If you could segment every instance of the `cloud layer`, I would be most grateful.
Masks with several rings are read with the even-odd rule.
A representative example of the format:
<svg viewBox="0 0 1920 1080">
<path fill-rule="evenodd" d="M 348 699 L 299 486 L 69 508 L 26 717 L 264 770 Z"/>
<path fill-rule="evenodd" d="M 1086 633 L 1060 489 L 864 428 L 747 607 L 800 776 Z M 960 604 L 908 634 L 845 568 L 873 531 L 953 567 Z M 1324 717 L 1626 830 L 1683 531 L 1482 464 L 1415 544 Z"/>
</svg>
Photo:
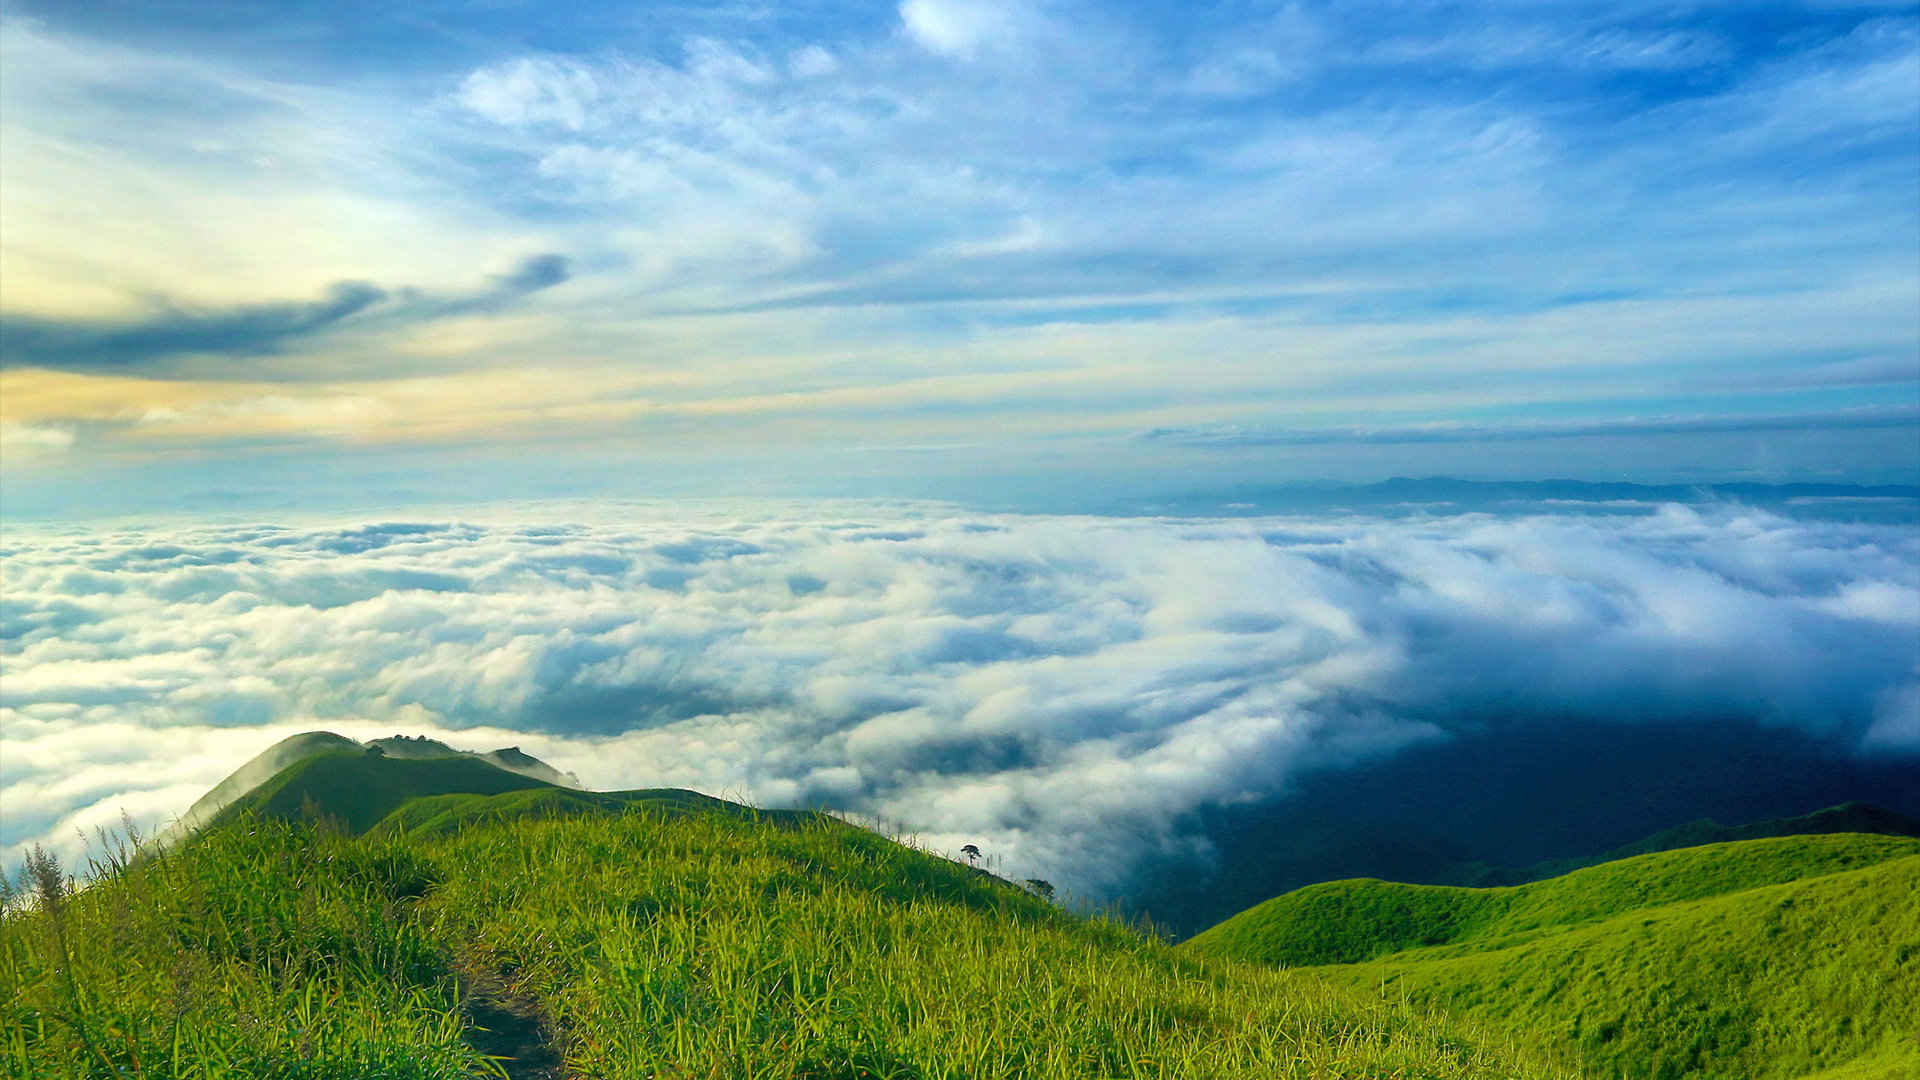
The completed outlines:
<svg viewBox="0 0 1920 1080">
<path fill-rule="evenodd" d="M 1138 859 L 1206 854 L 1207 839 L 1182 823 L 1194 808 L 1273 797 L 1306 771 L 1340 768 L 1447 740 L 1494 712 L 1516 724 L 1752 721 L 1805 733 L 1842 754 L 1920 755 L 1920 541 L 1908 527 L 1803 521 L 1743 508 L 1640 507 L 1631 513 L 1191 520 L 994 516 L 912 504 L 635 506 L 591 511 L 552 506 L 464 520 L 161 526 L 7 533 L 4 563 L 4 850 L 112 823 L 122 807 L 149 825 L 178 812 L 240 762 L 289 732 L 323 727 L 353 736 L 428 733 L 469 749 L 516 743 L 595 787 L 687 786 L 775 805 L 826 805 L 889 819 L 945 850 L 975 841 L 1020 876 L 1044 876 L 1092 896 L 1120 891 Z"/>
</svg>

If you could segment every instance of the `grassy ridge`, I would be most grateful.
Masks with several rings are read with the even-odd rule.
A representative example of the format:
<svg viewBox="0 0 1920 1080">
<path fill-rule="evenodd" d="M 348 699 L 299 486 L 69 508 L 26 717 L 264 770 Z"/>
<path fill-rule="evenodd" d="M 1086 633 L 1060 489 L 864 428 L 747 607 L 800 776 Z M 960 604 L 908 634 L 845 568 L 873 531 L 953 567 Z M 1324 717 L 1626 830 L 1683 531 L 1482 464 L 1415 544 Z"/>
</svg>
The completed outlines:
<svg viewBox="0 0 1920 1080">
<path fill-rule="evenodd" d="M 1329 883 L 1276 898 L 1184 944 L 1184 951 L 1286 964 L 1326 964 L 1312 970 L 1353 987 L 1510 1031 L 1544 1053 L 1582 1062 L 1593 1076 L 1626 1080 L 1781 1080 L 1818 1074 L 1826 1080 L 1883 1080 L 1913 1076 L 1920 1018 L 1920 839 L 1837 834 L 1746 841 L 1639 856 L 1524 886 L 1480 890 L 1409 886 L 1367 880 Z"/>
<path fill-rule="evenodd" d="M 1481 943 L 1550 928 L 1563 927 L 1636 910 L 1851 869 L 1920 852 L 1920 841 L 1901 837 L 1840 834 L 1827 836 L 1763 839 L 1636 856 L 1527 885 L 1481 889 L 1410 885 L 1365 879 L 1331 882 L 1300 889 L 1260 904 L 1192 938 L 1182 946 L 1192 951 L 1275 965 L 1313 965 L 1360 962 L 1400 950 L 1453 943 Z"/>
<path fill-rule="evenodd" d="M 240 819 L 153 859 L 112 859 L 96 885 L 71 895 L 44 887 L 32 905 L 11 904 L 0 929 L 0 1073 L 24 1076 L 365 1078 L 425 1080 L 495 1073 L 475 1018 L 520 1017 L 572 1075 L 609 1079 L 719 1077 L 765 1080 L 1064 1080 L 1069 1077 L 1530 1078 L 1562 1075 L 1411 1009 L 1308 977 L 1188 957 L 1118 924 L 1078 918 L 983 873 L 820 816 L 784 820 L 656 806 L 550 816 L 530 788 L 524 815 L 484 814 L 463 826 L 353 835 L 302 820 Z"/>
<path fill-rule="evenodd" d="M 1766 1080 L 1828 1073 L 1834 1077 L 1912 1077 L 1920 1038 L 1920 856 L 1909 856 L 1858 869 L 1637 911 L 1499 948 L 1420 950 L 1350 967 L 1320 969 L 1355 986 L 1376 985 L 1391 996 L 1531 1034 L 1536 1046 L 1579 1058 L 1598 1076 L 1658 1080 L 1688 1077 Z"/>
<path fill-rule="evenodd" d="M 419 758 L 383 757 L 357 751 L 323 753 L 298 761 L 244 797 L 235 801 L 215 818 L 216 823 L 249 816 L 288 820 L 322 814 L 350 833 L 366 832 L 414 798 L 438 795 L 492 795 L 527 789 L 561 790 L 546 782 L 508 771 L 466 755 Z"/>
<path fill-rule="evenodd" d="M 288 822 L 259 821 L 210 831 L 191 843 L 130 866 L 125 852 L 100 868 L 94 886 L 69 893 L 56 868 L 37 859 L 32 908 L 14 896 L 0 925 L 0 1075 L 16 1077 L 253 1077 L 438 1080 L 486 1074 L 487 1062 L 466 1040 L 450 953 L 412 915 L 439 872 L 407 847 L 372 839 L 355 840 Z"/>
<path fill-rule="evenodd" d="M 446 938 L 468 942 L 484 967 L 501 972 L 563 1032 L 568 1067 L 594 1077 L 715 1076 L 793 1080 L 874 1078 L 1237 1077 L 1526 1075 L 1533 1071 L 1472 1048 L 1415 1014 L 1335 992 L 1314 980 L 1191 961 L 1123 926 L 1072 916 L 989 876 L 830 820 L 773 829 L 714 815 L 674 819 L 630 813 L 613 820 L 554 819 L 466 831 L 434 848 L 450 864 L 487 865 L 493 872 L 450 879 L 427 903 L 426 916 Z"/>
<path fill-rule="evenodd" d="M 420 839 L 457 832 L 468 827 L 545 818 L 618 814 L 637 811 L 655 812 L 664 817 L 700 813 L 713 813 L 766 822 L 790 824 L 818 817 L 810 812 L 780 810 L 757 810 L 683 789 L 644 789 L 610 792 L 596 792 L 543 787 L 511 791 L 494 795 L 452 794 L 425 796 L 408 800 L 379 821 L 373 831 L 389 834 L 404 834 Z"/>
</svg>

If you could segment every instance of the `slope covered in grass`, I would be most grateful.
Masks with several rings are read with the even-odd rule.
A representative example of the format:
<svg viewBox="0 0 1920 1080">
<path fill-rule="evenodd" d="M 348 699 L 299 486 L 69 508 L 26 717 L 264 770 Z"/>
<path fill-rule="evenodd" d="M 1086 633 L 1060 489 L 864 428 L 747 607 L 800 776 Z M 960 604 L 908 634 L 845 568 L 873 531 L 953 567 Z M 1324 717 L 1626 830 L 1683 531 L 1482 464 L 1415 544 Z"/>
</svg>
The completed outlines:
<svg viewBox="0 0 1920 1080">
<path fill-rule="evenodd" d="M 1507 1075 L 1531 1071 L 1469 1049 L 1416 1016 L 1380 1005 L 1350 1013 L 1353 1001 L 1311 980 L 1191 961 L 1123 926 L 1073 917 L 989 876 L 828 819 L 796 828 L 768 828 L 710 815 L 678 820 L 627 814 L 615 820 L 553 819 L 463 833 L 438 848 L 455 862 L 493 866 L 496 872 L 451 880 L 428 901 L 428 911 L 451 937 L 470 942 L 486 968 L 513 973 L 513 985 L 570 1035 L 568 1062 L 588 1075 L 616 1078 L 690 1074 L 750 1077 L 974 1077 Z"/>
<path fill-rule="evenodd" d="M 597 792 L 545 787 L 515 790 L 493 795 L 459 793 L 424 796 L 408 800 L 381 819 L 374 829 L 384 833 L 404 833 L 419 839 L 454 832 L 476 825 L 509 823 L 518 820 L 644 811 L 670 816 L 694 813 L 717 813 L 773 822 L 792 823 L 817 816 L 806 812 L 779 810 L 758 810 L 684 789 L 642 789 L 627 791 Z"/>
<path fill-rule="evenodd" d="M 357 750 L 321 753 L 300 760 L 225 808 L 215 822 L 246 816 L 286 819 L 321 816 L 352 833 L 365 832 L 412 798 L 436 795 L 491 795 L 526 789 L 554 789 L 547 782 L 509 771 L 470 755 L 454 755 L 420 758 L 382 757 Z"/>
<path fill-rule="evenodd" d="M 503 1028 L 522 1026 L 538 1046 L 515 1045 L 511 1076 L 532 1076 L 530 1061 L 564 1064 L 566 1075 L 605 1078 L 727 1077 L 748 1080 L 1059 1080 L 1070 1077 L 1285 1077 L 1527 1078 L 1563 1075 L 1413 1010 L 1304 976 L 1185 956 L 1122 925 L 1074 916 L 986 874 L 822 816 L 776 821 L 743 809 L 669 811 L 640 802 L 619 812 L 482 817 L 460 828 L 353 835 L 298 820 L 250 819 L 219 827 L 161 858 L 117 862 L 94 887 L 11 909 L 0 926 L 0 1072 L 32 1076 L 436 1078 L 485 1074 Z"/>
<path fill-rule="evenodd" d="M 363 749 L 355 741 L 331 732 L 313 731 L 290 736 L 267 748 L 226 777 L 190 806 L 177 823 L 163 834 L 171 842 L 184 838 L 190 831 L 210 823 L 222 811 L 298 761 L 320 754 Z"/>
<path fill-rule="evenodd" d="M 1499 948 L 1418 950 L 1351 967 L 1318 969 L 1356 986 L 1374 986 L 1390 996 L 1523 1033 L 1540 1049 L 1579 1059 L 1597 1076 L 1657 1080 L 1709 1077 L 1778 1080 L 1811 1076 L 1886 1078 L 1915 1076 L 1920 1044 L 1920 856 L 1907 856 L 1852 870 L 1680 903 L 1650 907 Z"/>
<path fill-rule="evenodd" d="M 1460 889 L 1348 880 L 1299 890 L 1252 909 L 1181 946 L 1187 952 L 1307 966 L 1331 979 L 1508 1031 L 1543 1053 L 1582 1062 L 1594 1076 L 1613 1078 L 1761 1078 L 1909 1076 L 1920 1031 L 1920 839 L 1840 834 L 1745 841 L 1638 856 L 1516 888 Z"/>
<path fill-rule="evenodd" d="M 419 901 L 438 878 L 438 868 L 404 845 L 368 838 L 354 839 L 294 822 L 246 821 L 243 827 L 215 827 L 154 858 L 114 860 L 90 886 L 68 895 L 57 869 L 35 859 L 40 879 L 30 903 L 13 896 L 0 923 L 0 1073 L 13 1077 L 188 1078 L 382 1078 L 386 1080 L 442 1080 L 486 1074 L 485 1057 L 467 1040 L 448 949 L 415 918 Z"/>
<path fill-rule="evenodd" d="M 1405 949 L 1459 942 L 1480 942 L 1585 922 L 1625 912 L 1851 869 L 1920 852 L 1920 840 L 1898 837 L 1841 834 L 1746 841 L 1635 856 L 1526 885 L 1481 889 L 1403 884 L 1366 879 L 1331 882 L 1299 889 L 1262 903 L 1190 939 L 1183 947 L 1192 951 L 1275 965 L 1313 965 L 1358 962 Z"/>
<path fill-rule="evenodd" d="M 365 744 L 329 731 L 312 731 L 286 737 L 255 756 L 198 799 L 178 821 L 161 834 L 164 843 L 177 843 L 193 830 L 211 823 L 221 812 L 299 762 L 319 755 L 376 749 L 387 758 L 426 759 L 465 757 L 558 786 L 578 787 L 577 779 L 511 746 L 483 753 L 464 752 L 433 739 L 400 735 L 377 739 Z"/>
</svg>

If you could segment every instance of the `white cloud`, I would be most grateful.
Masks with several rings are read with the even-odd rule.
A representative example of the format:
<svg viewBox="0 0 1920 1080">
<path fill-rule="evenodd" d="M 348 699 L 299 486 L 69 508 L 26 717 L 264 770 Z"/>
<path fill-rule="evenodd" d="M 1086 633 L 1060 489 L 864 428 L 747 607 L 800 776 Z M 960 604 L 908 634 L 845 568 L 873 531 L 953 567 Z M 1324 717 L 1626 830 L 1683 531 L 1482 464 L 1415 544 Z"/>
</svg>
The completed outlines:
<svg viewBox="0 0 1920 1080">
<path fill-rule="evenodd" d="M 457 100 L 467 109 L 494 122 L 513 126 L 554 125 L 570 131 L 580 131 L 592 123 L 601 94 L 599 79 L 592 68 L 580 62 L 555 58 L 523 58 L 470 73 L 458 89 Z"/>
<path fill-rule="evenodd" d="M 448 522 L 8 532 L 0 774 L 8 852 L 130 810 L 151 826 L 267 744 L 293 731 L 326 727 L 356 737 L 418 731 L 476 750 L 514 743 L 599 787 L 685 786 L 772 803 L 825 803 L 907 824 L 936 846 L 989 845 L 1012 868 L 1098 894 L 1126 878 L 1130 859 L 1205 847 L 1175 823 L 1201 804 L 1273 795 L 1302 769 L 1365 760 L 1440 738 L 1491 706 L 1529 722 L 1741 716 L 1804 730 L 1839 747 L 1905 748 L 1914 654 L 1907 608 L 1920 593 L 1920 546 L 1903 527 L 1811 523 L 1735 508 L 1614 516 L 1170 520 L 988 516 L 932 506 L 747 506 L 519 510 L 509 517 Z"/>
<path fill-rule="evenodd" d="M 1886 691 L 1879 699 L 1875 720 L 1863 738 L 1863 744 L 1871 750 L 1920 755 L 1920 681 Z"/>
<path fill-rule="evenodd" d="M 15 454 L 32 457 L 59 455 L 71 448 L 75 439 L 75 432 L 69 427 L 54 425 L 41 425 L 0 422 L 0 454 Z"/>
<path fill-rule="evenodd" d="M 899 16 L 908 34 L 921 46 L 937 54 L 964 59 L 971 58 L 983 49 L 1009 45 L 1017 40 L 1030 16 L 1015 0 L 907 0 L 899 6 Z"/>
<path fill-rule="evenodd" d="M 790 56 L 788 62 L 789 71 L 797 78 L 814 78 L 833 74 L 839 70 L 840 64 L 832 52 L 817 44 L 809 44 L 794 51 Z"/>
</svg>

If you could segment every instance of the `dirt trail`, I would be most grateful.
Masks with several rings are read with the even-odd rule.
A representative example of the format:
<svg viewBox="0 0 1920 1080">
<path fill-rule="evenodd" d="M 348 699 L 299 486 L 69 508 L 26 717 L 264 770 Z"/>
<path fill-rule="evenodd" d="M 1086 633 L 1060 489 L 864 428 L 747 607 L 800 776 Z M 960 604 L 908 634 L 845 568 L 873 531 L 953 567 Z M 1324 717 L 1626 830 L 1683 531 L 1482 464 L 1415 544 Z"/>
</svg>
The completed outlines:
<svg viewBox="0 0 1920 1080">
<path fill-rule="evenodd" d="M 460 967 L 465 1012 L 470 1022 L 466 1041 L 484 1054 L 498 1058 L 510 1080 L 567 1080 L 563 1060 L 551 1041 L 549 1030 L 533 1000 L 513 994 L 501 973 L 485 969 L 475 970 L 463 963 Z"/>
</svg>

